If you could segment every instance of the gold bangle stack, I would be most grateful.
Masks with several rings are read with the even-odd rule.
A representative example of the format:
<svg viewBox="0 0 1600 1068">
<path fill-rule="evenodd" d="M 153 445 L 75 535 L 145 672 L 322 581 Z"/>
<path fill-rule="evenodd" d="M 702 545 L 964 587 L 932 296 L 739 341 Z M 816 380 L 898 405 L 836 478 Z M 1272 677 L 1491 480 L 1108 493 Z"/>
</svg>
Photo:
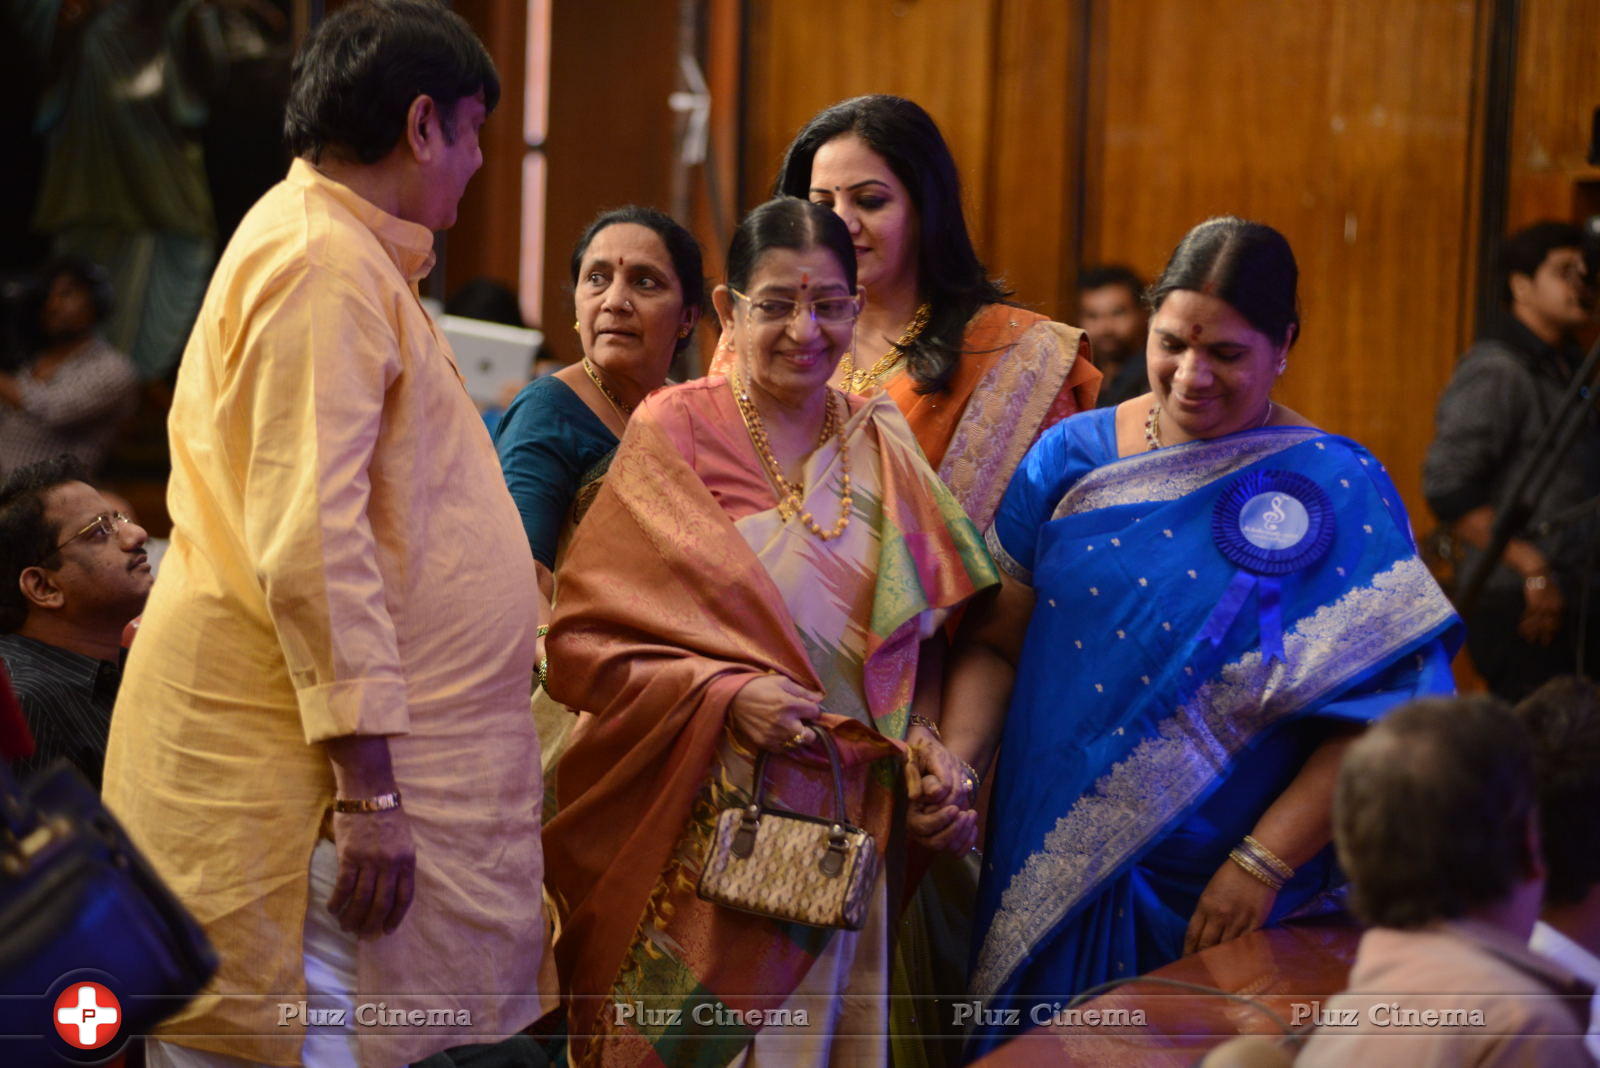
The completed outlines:
<svg viewBox="0 0 1600 1068">
<path fill-rule="evenodd" d="M 916 713 L 912 713 L 909 717 L 909 721 L 910 725 L 920 725 L 930 733 L 938 740 L 942 742 L 942 734 L 938 725 L 926 717 Z"/>
<path fill-rule="evenodd" d="M 1251 835 L 1247 835 L 1229 854 L 1229 858 L 1247 873 L 1277 892 L 1295 875 L 1295 870 Z"/>
<path fill-rule="evenodd" d="M 1241 846 L 1252 852 L 1255 857 L 1281 878 L 1285 883 L 1295 876 L 1295 869 L 1288 864 L 1252 835 L 1246 835 L 1242 841 Z"/>
</svg>

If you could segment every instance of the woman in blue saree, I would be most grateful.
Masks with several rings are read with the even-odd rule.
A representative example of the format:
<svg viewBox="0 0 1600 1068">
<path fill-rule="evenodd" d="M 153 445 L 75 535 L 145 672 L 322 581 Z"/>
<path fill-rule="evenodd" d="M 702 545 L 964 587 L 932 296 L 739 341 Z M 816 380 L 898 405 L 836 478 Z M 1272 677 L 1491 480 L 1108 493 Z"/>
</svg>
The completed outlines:
<svg viewBox="0 0 1600 1068">
<path fill-rule="evenodd" d="M 1199 225 L 1183 239 L 1151 294 L 1150 393 L 1113 408 L 1074 416 L 1042 437 L 1023 462 L 1003 501 L 988 541 L 1007 579 L 996 599 L 970 613 L 950 670 L 942 728 L 951 751 L 981 769 L 999 748 L 979 897 L 971 985 L 985 1006 L 970 1054 L 1034 1024 L 1033 1010 L 1116 978 L 1134 976 L 1316 905 L 1342 882 L 1329 847 L 1332 786 L 1343 748 L 1364 725 L 1404 699 L 1452 688 L 1448 662 L 1461 637 L 1458 618 L 1416 554 L 1401 499 L 1379 463 L 1360 444 L 1322 432 L 1270 398 L 1297 332 L 1296 265 L 1285 238 L 1265 225 L 1222 217 Z"/>
</svg>

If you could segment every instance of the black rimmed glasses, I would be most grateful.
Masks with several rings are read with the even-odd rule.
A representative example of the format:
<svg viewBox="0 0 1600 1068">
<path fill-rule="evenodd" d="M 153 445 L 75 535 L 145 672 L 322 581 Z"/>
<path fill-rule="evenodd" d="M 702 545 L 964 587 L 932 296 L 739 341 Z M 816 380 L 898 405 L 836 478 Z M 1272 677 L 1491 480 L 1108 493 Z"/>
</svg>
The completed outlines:
<svg viewBox="0 0 1600 1068">
<path fill-rule="evenodd" d="M 736 297 L 746 302 L 755 321 L 763 325 L 787 324 L 803 309 L 807 309 L 813 320 L 820 324 L 839 324 L 853 321 L 860 313 L 860 299 L 855 296 L 833 296 L 804 301 L 775 297 L 753 298 L 730 286 L 729 291 Z"/>
<path fill-rule="evenodd" d="M 72 542 L 89 535 L 97 535 L 107 537 L 115 535 L 119 528 L 131 521 L 122 512 L 106 512 L 98 515 L 88 524 L 60 543 L 46 555 L 46 559 L 53 556 Z"/>
</svg>

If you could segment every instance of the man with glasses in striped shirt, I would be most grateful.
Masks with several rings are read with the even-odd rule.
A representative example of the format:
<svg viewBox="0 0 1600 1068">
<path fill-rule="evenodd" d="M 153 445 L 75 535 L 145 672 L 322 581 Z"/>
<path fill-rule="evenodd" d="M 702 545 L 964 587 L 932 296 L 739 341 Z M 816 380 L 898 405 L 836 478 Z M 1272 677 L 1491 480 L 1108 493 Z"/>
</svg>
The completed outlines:
<svg viewBox="0 0 1600 1068">
<path fill-rule="evenodd" d="M 36 743 L 35 755 L 16 769 L 24 773 L 64 756 L 99 788 L 111 714 L 121 677 L 121 635 L 126 624 L 141 612 L 153 580 L 145 550 L 146 532 L 117 511 L 88 483 L 76 462 L 64 456 L 17 469 L 0 489 L 0 659 L 6 664 Z"/>
</svg>

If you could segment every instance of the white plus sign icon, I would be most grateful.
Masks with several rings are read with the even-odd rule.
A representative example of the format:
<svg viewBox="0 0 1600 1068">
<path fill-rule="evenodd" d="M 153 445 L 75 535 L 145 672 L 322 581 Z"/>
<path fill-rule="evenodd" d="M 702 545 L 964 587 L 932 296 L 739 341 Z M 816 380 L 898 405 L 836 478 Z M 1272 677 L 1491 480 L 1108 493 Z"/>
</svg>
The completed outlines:
<svg viewBox="0 0 1600 1068">
<path fill-rule="evenodd" d="M 59 995 L 54 1006 L 55 1024 L 57 1032 L 68 1044 L 80 1049 L 95 1049 L 108 1043 L 115 1037 L 121 1017 L 120 1004 L 115 995 L 106 987 L 94 982 L 80 982 L 70 986 Z"/>
</svg>

